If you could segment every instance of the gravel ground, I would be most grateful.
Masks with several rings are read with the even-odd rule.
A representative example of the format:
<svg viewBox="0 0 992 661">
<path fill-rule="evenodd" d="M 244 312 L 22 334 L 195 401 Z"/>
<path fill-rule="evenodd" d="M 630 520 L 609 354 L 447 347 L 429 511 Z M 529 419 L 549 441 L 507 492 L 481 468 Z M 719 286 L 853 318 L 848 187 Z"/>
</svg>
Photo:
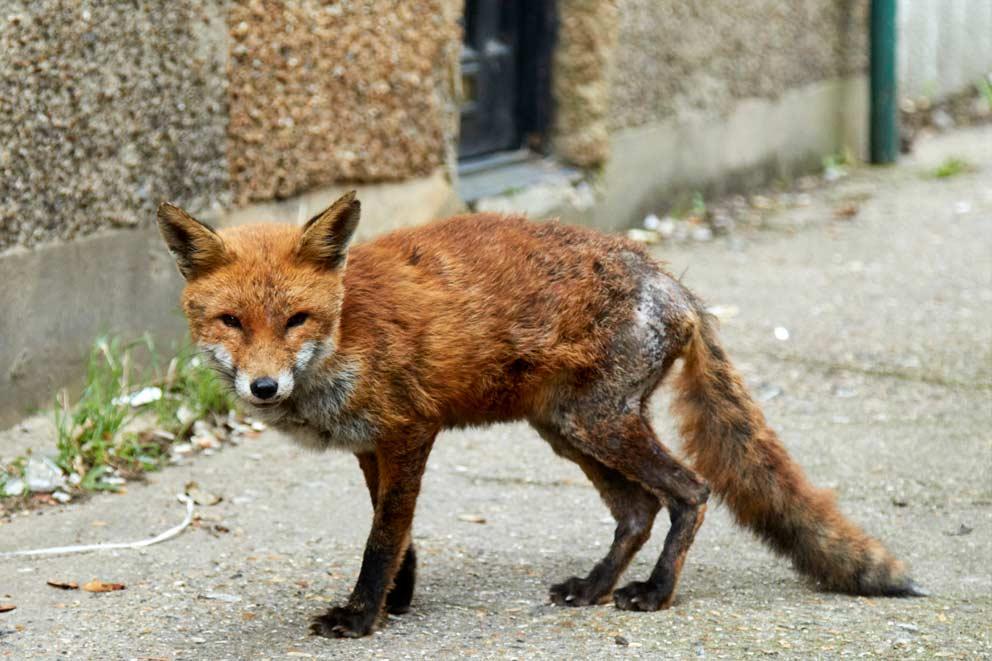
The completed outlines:
<svg viewBox="0 0 992 661">
<path fill-rule="evenodd" d="M 176 539 L 139 551 L 0 562 L 0 602 L 18 606 L 0 617 L 0 657 L 23 658 L 436 658 L 817 657 L 986 658 L 992 656 L 989 616 L 992 599 L 992 260 L 992 127 L 947 134 L 919 145 L 915 157 L 897 168 L 863 171 L 815 195 L 809 207 L 785 212 L 776 226 L 789 231 L 756 233 L 705 244 L 658 249 L 690 286 L 723 311 L 723 336 L 730 353 L 765 402 L 767 416 L 818 483 L 837 489 L 843 509 L 906 560 L 933 597 L 908 601 L 858 598 L 816 592 L 745 533 L 732 526 L 724 508 L 712 508 L 686 564 L 680 595 L 672 610 L 651 614 L 620 612 L 609 606 L 562 610 L 546 603 L 548 584 L 588 569 L 604 553 L 613 532 L 607 512 L 576 467 L 560 460 L 522 424 L 445 434 L 438 442 L 425 481 L 415 528 L 422 570 L 412 613 L 389 620 L 375 636 L 353 642 L 308 637 L 308 617 L 347 594 L 357 573 L 371 509 L 354 458 L 339 454 L 312 456 L 269 431 L 236 447 L 151 476 L 147 485 L 131 485 L 127 494 L 23 514 L 0 526 L 0 550 L 134 538 L 159 532 L 182 518 L 175 495 L 189 479 L 225 498 L 219 505 L 200 508 L 201 521 Z M 126 583 L 127 590 L 105 594 L 60 591 L 45 585 L 47 579 L 87 581 L 93 578 Z M 951 153 L 975 163 L 977 171 L 938 181 L 924 175 Z M 627 575 L 644 577 L 661 546 L 660 529 Z M 832 210 L 857 198 L 860 210 L 853 220 L 838 220 Z M 660 429 L 669 429 L 663 394 L 656 403 Z M 0 454 L 7 454 L 17 436 L 11 432 L 0 439 Z M 789 340 L 776 339 L 776 326 L 789 330 Z"/>
</svg>

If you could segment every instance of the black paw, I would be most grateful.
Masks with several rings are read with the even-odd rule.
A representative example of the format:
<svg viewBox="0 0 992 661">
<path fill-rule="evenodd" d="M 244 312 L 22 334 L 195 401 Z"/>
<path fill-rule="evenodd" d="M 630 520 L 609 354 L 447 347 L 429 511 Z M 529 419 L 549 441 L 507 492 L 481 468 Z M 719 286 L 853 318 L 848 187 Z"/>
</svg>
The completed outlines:
<svg viewBox="0 0 992 661">
<path fill-rule="evenodd" d="M 561 606 L 568 606 L 575 607 L 592 605 L 600 603 L 605 595 L 605 590 L 586 579 L 577 577 L 572 577 L 561 583 L 551 586 L 549 595 L 552 603 Z"/>
<path fill-rule="evenodd" d="M 322 615 L 313 618 L 310 629 L 311 634 L 331 638 L 356 638 L 365 636 L 371 633 L 376 619 L 375 615 L 345 607 L 333 607 Z"/>
<path fill-rule="evenodd" d="M 387 597 L 385 607 L 385 611 L 392 615 L 401 615 L 410 612 L 410 605 L 412 597 L 412 590 L 397 593 L 395 589 Z"/>
<path fill-rule="evenodd" d="M 388 613 L 398 615 L 409 612 L 415 585 L 416 565 L 416 557 L 412 545 L 408 550 L 398 571 L 392 588 L 387 596 L 385 607 Z"/>
<path fill-rule="evenodd" d="M 647 611 L 655 611 L 670 607 L 673 595 L 671 589 L 648 582 L 632 582 L 623 588 L 616 590 L 613 594 L 614 602 L 617 608 L 624 610 Z"/>
</svg>

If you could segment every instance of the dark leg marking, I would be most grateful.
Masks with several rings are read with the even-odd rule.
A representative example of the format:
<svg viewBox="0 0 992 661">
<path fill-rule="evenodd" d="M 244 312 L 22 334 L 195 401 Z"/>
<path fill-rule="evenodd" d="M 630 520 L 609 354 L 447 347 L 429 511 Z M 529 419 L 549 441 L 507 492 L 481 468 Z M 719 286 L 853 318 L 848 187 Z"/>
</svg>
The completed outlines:
<svg viewBox="0 0 992 661">
<path fill-rule="evenodd" d="M 608 412 L 585 407 L 582 412 L 565 416 L 567 433 L 562 436 L 583 453 L 590 455 L 606 466 L 643 487 L 670 510 L 671 526 L 666 538 L 663 550 L 648 581 L 632 583 L 614 593 L 614 600 L 618 608 L 626 610 L 656 610 L 669 607 L 673 600 L 685 557 L 703 520 L 709 489 L 701 477 L 677 460 L 657 438 L 647 421 L 638 413 L 617 414 L 616 410 Z"/>
<path fill-rule="evenodd" d="M 411 540 L 393 583 L 387 595 L 385 607 L 387 612 L 398 615 L 409 612 L 415 585 L 417 560 L 413 544 Z M 378 486 L 378 465 L 374 453 L 369 452 L 356 455 L 370 493 L 373 509 L 376 505 Z"/>
<path fill-rule="evenodd" d="M 609 600 L 612 590 L 636 553 L 649 538 L 654 519 L 660 507 L 659 500 L 639 485 L 587 455 L 578 451 L 556 431 L 544 425 L 535 425 L 557 454 L 577 463 L 599 492 L 617 523 L 612 544 L 606 556 L 600 560 L 586 577 L 572 577 L 563 582 L 550 586 L 550 600 L 557 605 L 577 607 L 602 603 Z"/>
<path fill-rule="evenodd" d="M 390 443 L 388 439 L 382 439 L 376 452 L 378 468 L 378 485 L 374 517 L 364 554 L 360 574 L 346 605 L 332 608 L 313 619 L 311 633 L 327 637 L 361 637 L 371 633 L 383 608 L 388 591 L 397 575 L 410 541 L 410 530 L 423 473 L 436 431 L 417 433 L 414 438 Z"/>
</svg>

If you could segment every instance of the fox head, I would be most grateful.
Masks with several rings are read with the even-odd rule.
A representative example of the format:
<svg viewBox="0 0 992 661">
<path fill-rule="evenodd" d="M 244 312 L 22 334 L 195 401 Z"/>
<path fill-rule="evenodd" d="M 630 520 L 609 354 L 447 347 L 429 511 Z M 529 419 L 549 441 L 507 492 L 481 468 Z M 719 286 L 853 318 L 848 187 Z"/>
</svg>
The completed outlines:
<svg viewBox="0 0 992 661">
<path fill-rule="evenodd" d="M 260 224 L 235 227 L 218 232 L 173 205 L 163 203 L 157 212 L 160 231 L 186 283 L 181 300 L 194 343 L 208 355 L 242 400 L 257 407 L 268 407 L 286 400 L 306 373 L 333 353 L 339 341 L 344 272 L 348 246 L 359 221 L 360 204 L 351 191 L 301 227 L 285 224 Z"/>
</svg>

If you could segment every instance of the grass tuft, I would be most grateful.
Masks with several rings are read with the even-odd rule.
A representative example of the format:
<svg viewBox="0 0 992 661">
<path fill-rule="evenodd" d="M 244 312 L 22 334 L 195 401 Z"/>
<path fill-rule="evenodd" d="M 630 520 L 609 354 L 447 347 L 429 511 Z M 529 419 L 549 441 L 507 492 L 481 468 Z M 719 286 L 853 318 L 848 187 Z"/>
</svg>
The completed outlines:
<svg viewBox="0 0 992 661">
<path fill-rule="evenodd" d="M 948 157 L 936 168 L 931 172 L 934 178 L 944 179 L 953 177 L 965 173 L 973 171 L 975 167 L 970 163 L 960 158 L 954 157 Z"/>
<path fill-rule="evenodd" d="M 234 399 L 211 369 L 202 361 L 193 348 L 185 348 L 163 368 L 151 337 L 147 336 L 132 342 L 105 336 L 96 340 L 87 360 L 85 387 L 77 401 L 71 403 L 65 390 L 58 392 L 54 409 L 57 454 L 52 459 L 63 472 L 70 487 L 87 491 L 118 490 L 125 480 L 162 467 L 169 459 L 171 445 L 189 440 L 196 420 L 225 418 L 234 407 Z M 4 484 L 23 476 L 28 458 L 18 457 L 5 466 L 0 466 L 0 498 L 4 495 Z M 140 374 L 136 364 L 149 365 Z"/>
</svg>

